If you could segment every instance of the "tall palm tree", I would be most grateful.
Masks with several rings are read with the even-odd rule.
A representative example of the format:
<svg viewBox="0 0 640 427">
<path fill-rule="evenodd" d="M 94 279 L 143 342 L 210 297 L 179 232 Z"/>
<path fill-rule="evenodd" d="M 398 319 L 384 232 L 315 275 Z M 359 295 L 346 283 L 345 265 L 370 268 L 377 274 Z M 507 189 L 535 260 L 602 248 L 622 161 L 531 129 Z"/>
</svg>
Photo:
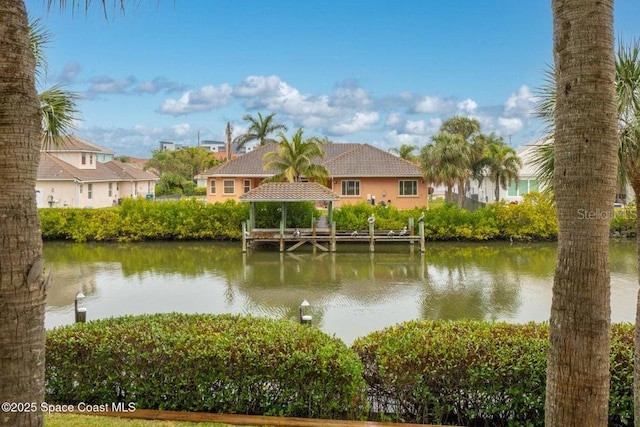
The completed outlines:
<svg viewBox="0 0 640 427">
<path fill-rule="evenodd" d="M 613 206 L 616 183 L 617 153 L 618 149 L 613 36 L 613 0 L 553 0 L 554 50 L 556 93 L 554 143 L 554 189 L 559 225 L 557 256 L 549 328 L 549 349 L 545 409 L 545 423 L 546 427 L 565 426 L 608 426 L 610 319 L 609 222 Z"/>
<path fill-rule="evenodd" d="M 43 128 L 42 106 L 36 90 L 36 60 L 31 44 L 31 34 L 24 0 L 0 0 L 0 43 L 2 47 L 0 57 L 0 99 L 2 115 L 0 122 L 0 180 L 6 188 L 0 203 L 0 303 L 0 402 L 33 402 L 39 405 L 44 399 L 44 351 L 45 347 L 44 320 L 47 276 L 45 275 L 40 224 L 36 203 L 35 185 L 40 153 Z M 43 425 L 42 411 L 23 411 L 19 412 L 3 412 L 0 416 L 0 424 L 18 427 Z M 61 5 L 76 2 L 59 0 Z M 106 13 L 105 0 L 101 1 Z M 87 7 L 91 0 L 85 0 Z"/>
<path fill-rule="evenodd" d="M 71 91 L 65 89 L 66 84 L 62 83 L 45 89 L 38 94 L 42 111 L 43 121 L 42 125 L 43 133 L 43 144 L 44 148 L 54 146 L 58 143 L 61 136 L 68 135 L 74 127 L 79 113 L 77 106 L 78 95 Z M 35 59 L 35 75 L 38 86 L 43 86 L 42 80 L 46 77 L 46 57 L 43 50 L 52 38 L 39 19 L 35 19 L 29 23 L 30 43 Z"/>
<path fill-rule="evenodd" d="M 283 181 L 292 182 L 299 182 L 304 179 L 316 181 L 322 184 L 325 184 L 330 175 L 324 166 L 315 163 L 319 158 L 323 158 L 325 154 L 323 148 L 323 140 L 314 137 L 306 139 L 303 138 L 303 129 L 299 128 L 290 141 L 283 133 L 278 134 L 280 139 L 277 150 L 265 154 L 263 158 L 263 166 L 266 171 L 277 171 L 274 175 L 264 180 L 266 182 L 279 182 Z"/>
<path fill-rule="evenodd" d="M 456 183 L 465 182 L 470 177 L 471 173 L 469 168 L 470 148 L 460 134 L 440 133 L 432 137 L 432 142 L 423 147 L 421 154 L 422 166 L 426 180 L 437 185 L 445 185 L 447 189 L 446 196 L 446 200 L 453 201 L 453 187 Z"/>
<path fill-rule="evenodd" d="M 249 124 L 247 131 L 243 134 L 235 138 L 234 141 L 238 150 L 244 147 L 248 143 L 252 141 L 258 141 L 260 145 L 265 145 L 266 143 L 277 142 L 268 136 L 276 131 L 285 132 L 288 130 L 286 124 L 274 122 L 275 112 L 263 117 L 259 111 L 257 118 L 254 117 L 249 114 L 243 115 L 243 120 Z"/>
<path fill-rule="evenodd" d="M 464 167 L 468 170 L 468 174 L 461 174 L 458 180 L 458 206 L 462 207 L 464 203 L 466 185 L 467 181 L 470 177 L 479 178 L 481 173 L 482 166 L 481 163 L 484 157 L 485 144 L 480 132 L 481 126 L 479 121 L 473 118 L 461 116 L 455 116 L 443 122 L 440 128 L 440 133 L 457 135 L 465 142 L 466 148 L 459 147 L 461 150 L 460 167 Z"/>
<path fill-rule="evenodd" d="M 510 147 L 500 138 L 493 137 L 488 140 L 487 147 L 486 166 L 489 172 L 489 175 L 495 184 L 495 200 L 500 201 L 500 187 L 506 190 L 510 183 L 518 180 L 519 171 L 522 166 L 522 161 L 517 155 L 514 149 Z"/>
<path fill-rule="evenodd" d="M 389 149 L 389 152 L 396 154 L 397 156 L 401 158 L 409 161 L 415 163 L 419 162 L 419 157 L 413 153 L 419 148 L 417 146 L 408 144 L 403 144 L 399 147 L 393 147 Z"/>
</svg>

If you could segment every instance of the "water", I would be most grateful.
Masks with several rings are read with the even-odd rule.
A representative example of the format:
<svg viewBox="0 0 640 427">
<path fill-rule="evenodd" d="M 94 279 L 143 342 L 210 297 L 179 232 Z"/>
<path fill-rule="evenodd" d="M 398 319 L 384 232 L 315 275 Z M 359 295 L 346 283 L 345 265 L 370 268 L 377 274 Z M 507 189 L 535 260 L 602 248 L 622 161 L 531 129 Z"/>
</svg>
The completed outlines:
<svg viewBox="0 0 640 427">
<path fill-rule="evenodd" d="M 309 301 L 314 324 L 349 344 L 356 338 L 405 320 L 416 319 L 471 319 L 502 320 L 515 323 L 547 320 L 549 315 L 556 250 L 556 243 L 509 244 L 504 243 L 428 243 L 426 254 L 420 254 L 417 246 L 412 254 L 408 244 L 377 245 L 375 254 L 369 254 L 367 245 L 339 245 L 335 254 L 307 251 L 281 254 L 276 250 L 262 250 L 243 255 L 240 243 L 198 242 L 163 242 L 128 244 L 78 244 L 59 242 L 46 242 L 44 252 L 48 267 L 53 273 L 53 281 L 48 293 L 45 325 L 49 328 L 74 322 L 74 297 L 81 289 L 86 296 L 80 305 L 87 308 L 87 320 L 130 314 L 166 312 L 205 313 L 238 313 L 296 320 L 302 299 Z M 620 241 L 611 244 L 612 296 L 612 321 L 617 322 L 634 322 L 637 285 L 637 261 L 634 241 Z"/>
</svg>

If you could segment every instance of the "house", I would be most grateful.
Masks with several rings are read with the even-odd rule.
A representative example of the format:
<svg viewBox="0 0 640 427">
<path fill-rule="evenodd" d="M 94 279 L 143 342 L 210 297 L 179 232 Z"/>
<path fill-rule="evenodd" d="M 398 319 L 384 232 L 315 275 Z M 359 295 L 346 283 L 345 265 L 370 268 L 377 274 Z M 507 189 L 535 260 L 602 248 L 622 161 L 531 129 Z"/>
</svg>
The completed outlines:
<svg viewBox="0 0 640 427">
<path fill-rule="evenodd" d="M 58 146 L 45 148 L 41 151 L 36 184 L 37 204 L 39 208 L 52 207 L 101 208 L 116 205 L 120 199 L 127 197 L 153 197 L 158 177 L 129 164 L 116 161 L 99 162 L 98 159 L 108 157 L 110 151 L 74 136 L 68 136 Z"/>
<path fill-rule="evenodd" d="M 428 185 L 424 180 L 421 168 L 415 164 L 368 144 L 356 143 L 333 143 L 324 145 L 325 156 L 316 162 L 325 167 L 331 177 L 325 185 L 340 196 L 340 200 L 336 202 L 334 206 L 364 202 L 375 204 L 390 204 L 400 209 L 405 209 L 428 205 Z M 263 167 L 263 155 L 276 150 L 278 145 L 273 143 L 257 147 L 251 151 L 206 171 L 200 174 L 207 182 L 207 201 L 211 203 L 238 200 L 243 194 L 260 185 L 262 180 L 273 175 L 275 171 L 265 171 Z"/>
</svg>

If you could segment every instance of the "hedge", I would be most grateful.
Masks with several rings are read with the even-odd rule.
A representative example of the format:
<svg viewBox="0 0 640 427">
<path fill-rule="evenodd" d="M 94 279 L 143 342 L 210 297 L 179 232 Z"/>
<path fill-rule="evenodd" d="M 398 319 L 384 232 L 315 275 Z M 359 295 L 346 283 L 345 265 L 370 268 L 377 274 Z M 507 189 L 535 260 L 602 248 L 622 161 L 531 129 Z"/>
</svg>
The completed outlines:
<svg viewBox="0 0 640 427">
<path fill-rule="evenodd" d="M 364 365 L 364 375 L 369 388 L 372 411 L 371 418 L 409 422 L 474 426 L 544 426 L 544 409 L 548 328 L 546 324 L 531 323 L 523 325 L 465 321 L 411 321 L 388 328 L 358 339 L 352 346 L 359 355 Z M 610 426 L 633 425 L 633 325 L 613 325 L 611 363 Z"/>
<path fill-rule="evenodd" d="M 150 240 L 193 240 L 197 239 L 240 240 L 242 225 L 249 217 L 249 204 L 230 201 L 222 203 L 207 204 L 195 199 L 160 202 L 142 199 L 125 199 L 120 207 L 99 209 L 45 208 L 40 210 L 43 240 L 69 240 L 77 242 L 98 241 L 113 241 L 126 242 Z M 516 204 L 494 203 L 473 212 L 458 208 L 450 203 L 428 210 L 424 207 L 405 210 L 399 210 L 393 206 L 374 206 L 364 203 L 343 206 L 334 210 L 334 218 L 337 230 L 361 230 L 368 232 L 367 218 L 373 213 L 376 217 L 375 230 L 400 230 L 413 220 L 415 234 L 419 233 L 417 221 L 423 212 L 425 216 L 424 227 L 426 239 L 432 241 L 464 240 L 469 241 L 504 240 L 552 240 L 557 238 L 558 225 L 555 207 L 550 200 L 537 193 L 525 195 L 523 202 Z M 313 221 L 321 215 L 312 202 L 295 202 L 287 205 L 287 227 L 311 227 Z M 257 203 L 256 208 L 256 228 L 279 228 L 281 217 L 281 203 Z M 611 223 L 611 231 L 614 236 L 635 236 L 635 211 L 627 208 L 616 210 Z"/>
<path fill-rule="evenodd" d="M 79 402 L 98 405 L 113 402 L 135 403 L 137 408 L 327 418 L 353 419 L 362 415 L 366 402 L 362 366 L 356 354 L 338 339 L 328 336 L 315 328 L 289 321 L 229 315 L 203 315 L 158 314 L 115 318 L 57 328 L 47 333 L 46 354 L 46 401 L 58 404 L 73 404 Z"/>
</svg>

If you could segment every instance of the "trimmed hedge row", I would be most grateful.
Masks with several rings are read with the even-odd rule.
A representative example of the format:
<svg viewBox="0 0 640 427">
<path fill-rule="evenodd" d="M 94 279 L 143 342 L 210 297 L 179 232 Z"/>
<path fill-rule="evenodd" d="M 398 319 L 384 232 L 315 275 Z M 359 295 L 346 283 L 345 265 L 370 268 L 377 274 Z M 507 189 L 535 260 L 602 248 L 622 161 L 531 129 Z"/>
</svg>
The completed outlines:
<svg viewBox="0 0 640 427">
<path fill-rule="evenodd" d="M 486 240 L 499 239 L 522 240 L 548 240 L 557 238 L 558 226 L 555 208 L 549 199 L 537 193 L 531 193 L 524 197 L 524 201 L 518 204 L 494 203 L 473 212 L 459 208 L 454 204 L 447 203 L 442 206 L 427 210 L 420 208 L 405 210 L 399 210 L 392 206 L 373 206 L 363 203 L 341 207 L 335 211 L 336 228 L 342 230 L 356 230 L 367 229 L 367 219 L 372 213 L 376 216 L 375 229 L 389 230 L 400 229 L 409 223 L 409 219 L 413 218 L 415 228 L 414 233 L 418 234 L 417 221 L 423 212 L 425 216 L 424 226 L 426 240 Z"/>
<path fill-rule="evenodd" d="M 41 208 L 42 235 L 45 240 L 70 240 L 78 242 L 97 241 L 121 241 L 205 239 L 237 240 L 241 238 L 242 223 L 249 218 L 248 204 L 229 201 L 223 203 L 207 204 L 195 199 L 185 199 L 178 201 L 157 202 L 143 199 L 125 199 L 120 207 L 100 209 Z M 481 241 L 498 239 L 517 240 L 551 240 L 557 237 L 558 225 L 555 207 L 548 199 L 537 193 L 525 195 L 523 202 L 518 204 L 494 203 L 473 212 L 457 208 L 454 204 L 448 204 L 428 210 L 421 208 L 399 210 L 392 206 L 375 206 L 365 203 L 344 206 L 333 211 L 337 230 L 368 230 L 367 218 L 374 212 L 376 219 L 376 230 L 399 230 L 408 225 L 411 218 L 414 222 L 414 233 L 418 233 L 417 220 L 424 211 L 425 216 L 424 227 L 426 240 L 458 240 Z M 311 202 L 298 202 L 287 205 L 287 227 L 310 227 L 313 220 L 319 219 L 320 213 Z M 279 228 L 281 203 L 258 203 L 256 207 L 256 228 Z M 635 235 L 635 213 L 628 209 L 623 211 L 618 210 L 612 218 L 611 227 L 612 234 L 619 236 Z"/>
<path fill-rule="evenodd" d="M 362 366 L 356 354 L 338 339 L 330 337 L 319 330 L 288 321 L 226 315 L 201 315 L 157 314 L 101 320 L 54 329 L 47 333 L 46 356 L 46 396 L 48 402 L 100 404 L 107 402 L 135 402 L 139 408 L 172 410 L 351 419 L 361 414 L 364 408 L 366 387 L 362 378 Z"/>
<path fill-rule="evenodd" d="M 377 412 L 377 417 L 396 421 L 473 426 L 544 426 L 544 410 L 548 329 L 546 324 L 529 323 L 524 325 L 465 321 L 448 322 L 411 321 L 376 332 L 357 340 L 352 346 L 361 358 L 372 406 Z M 613 325 L 611 359 L 610 426 L 633 425 L 633 325 Z"/>
<path fill-rule="evenodd" d="M 531 323 L 520 325 L 471 321 L 409 321 L 357 339 L 351 348 L 314 328 L 288 321 L 226 315 L 199 315 L 159 314 L 101 320 L 54 329 L 47 333 L 46 390 L 48 402 L 73 404 L 81 401 L 91 404 L 110 402 L 134 403 L 140 408 L 349 419 L 363 419 L 474 426 L 543 426 L 544 408 L 548 328 L 546 324 Z M 633 324 L 615 324 L 612 330 L 610 411 L 609 426 L 633 425 Z"/>
<path fill-rule="evenodd" d="M 248 204 L 229 201 L 223 203 L 209 204 L 193 198 L 176 201 L 159 202 L 142 199 L 125 199 L 120 207 L 100 209 L 49 208 L 40 210 L 43 240 L 71 240 L 76 242 L 99 241 L 115 241 L 124 242 L 150 240 L 188 240 L 203 239 L 236 240 L 241 239 L 241 224 L 249 218 Z M 299 224 L 311 224 L 312 217 L 319 217 L 312 203 L 296 203 L 288 207 L 287 214 L 288 222 Z M 279 227 L 280 218 L 279 203 L 257 203 L 258 227 Z"/>
</svg>

